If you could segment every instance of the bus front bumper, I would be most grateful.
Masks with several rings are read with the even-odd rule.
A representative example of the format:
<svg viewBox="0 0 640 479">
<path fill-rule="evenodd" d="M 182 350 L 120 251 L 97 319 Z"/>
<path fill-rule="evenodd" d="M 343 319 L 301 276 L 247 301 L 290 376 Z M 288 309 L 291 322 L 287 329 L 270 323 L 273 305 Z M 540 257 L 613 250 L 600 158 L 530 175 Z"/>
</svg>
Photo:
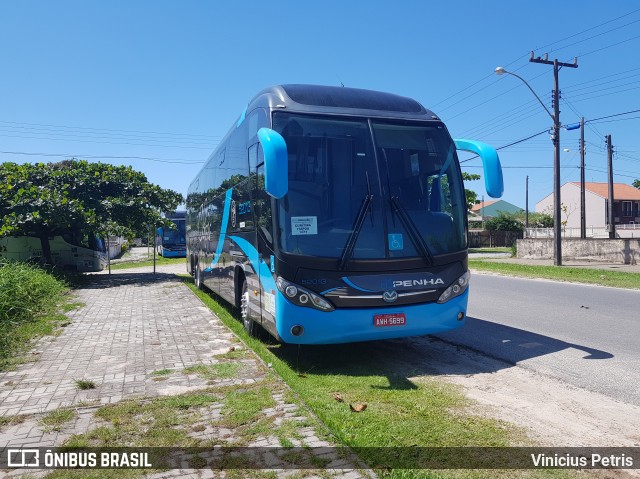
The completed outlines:
<svg viewBox="0 0 640 479">
<path fill-rule="evenodd" d="M 276 305 L 277 316 L 276 327 L 281 340 L 287 343 L 300 344 L 328 344 L 378 340 L 438 333 L 455 329 L 465 325 L 468 296 L 468 288 L 465 293 L 442 304 L 432 303 L 394 307 L 358 309 L 338 309 L 331 312 L 325 312 L 292 304 L 278 291 Z"/>
</svg>

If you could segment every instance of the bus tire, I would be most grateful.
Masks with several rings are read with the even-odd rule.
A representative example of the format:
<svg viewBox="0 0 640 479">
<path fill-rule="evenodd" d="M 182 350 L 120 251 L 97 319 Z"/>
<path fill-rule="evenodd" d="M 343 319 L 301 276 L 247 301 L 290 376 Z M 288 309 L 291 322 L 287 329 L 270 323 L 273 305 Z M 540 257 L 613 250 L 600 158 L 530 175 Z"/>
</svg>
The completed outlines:
<svg viewBox="0 0 640 479">
<path fill-rule="evenodd" d="M 199 267 L 199 264 L 196 263 L 196 265 L 194 269 L 194 281 L 195 285 L 198 289 L 203 290 L 203 287 L 202 274 Z"/>
<path fill-rule="evenodd" d="M 249 310 L 249 294 L 248 285 L 246 279 L 243 279 L 242 284 L 240 300 L 240 313 L 243 326 L 245 330 L 250 336 L 255 337 L 257 334 L 257 324 L 253 320 L 250 315 Z"/>
</svg>

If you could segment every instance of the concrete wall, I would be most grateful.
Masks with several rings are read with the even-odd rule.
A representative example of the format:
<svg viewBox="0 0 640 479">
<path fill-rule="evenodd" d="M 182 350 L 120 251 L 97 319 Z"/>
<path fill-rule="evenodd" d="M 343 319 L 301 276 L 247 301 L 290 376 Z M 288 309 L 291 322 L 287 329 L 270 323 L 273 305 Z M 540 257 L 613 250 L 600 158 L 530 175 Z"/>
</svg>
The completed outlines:
<svg viewBox="0 0 640 479">
<path fill-rule="evenodd" d="M 599 239 L 589 238 L 584 240 L 578 239 L 562 239 L 562 260 L 598 261 L 619 264 L 637 264 L 640 260 L 640 239 Z M 524 239 L 517 241 L 517 257 L 524 259 L 553 259 L 553 239 Z"/>
</svg>

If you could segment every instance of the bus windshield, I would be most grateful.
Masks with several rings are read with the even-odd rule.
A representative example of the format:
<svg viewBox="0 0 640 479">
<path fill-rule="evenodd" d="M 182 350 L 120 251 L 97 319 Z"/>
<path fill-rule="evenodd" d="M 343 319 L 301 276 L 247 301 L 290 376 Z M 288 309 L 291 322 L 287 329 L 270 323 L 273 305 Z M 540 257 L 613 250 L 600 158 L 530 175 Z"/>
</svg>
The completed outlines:
<svg viewBox="0 0 640 479">
<path fill-rule="evenodd" d="M 185 220 L 178 220 L 174 222 L 176 226 L 175 228 L 166 227 L 162 229 L 162 237 L 163 243 L 172 244 L 184 244 L 186 240 L 185 237 Z"/>
<path fill-rule="evenodd" d="M 286 140 L 289 159 L 289 188 L 286 196 L 277 201 L 278 240 L 281 251 L 292 254 L 351 260 L 425 257 L 429 260 L 434 256 L 466 249 L 465 219 L 466 202 L 454 144 L 444 126 L 437 122 L 390 121 L 313 116 L 278 112 L 274 116 L 274 127 Z"/>
</svg>

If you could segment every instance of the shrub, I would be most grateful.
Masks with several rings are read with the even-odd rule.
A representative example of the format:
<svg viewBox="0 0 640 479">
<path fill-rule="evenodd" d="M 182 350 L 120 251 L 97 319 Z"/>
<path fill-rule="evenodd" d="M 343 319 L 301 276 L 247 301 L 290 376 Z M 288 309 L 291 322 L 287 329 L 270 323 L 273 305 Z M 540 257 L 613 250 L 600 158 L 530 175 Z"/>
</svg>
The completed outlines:
<svg viewBox="0 0 640 479">
<path fill-rule="evenodd" d="M 66 288 L 65 284 L 36 266 L 23 263 L 0 260 L 0 324 L 11 323 L 17 323 L 32 319 L 36 316 L 53 312 L 62 294 Z"/>
<path fill-rule="evenodd" d="M 34 265 L 0 259 L 0 364 L 10 356 L 11 351 L 21 347 L 28 338 L 24 331 L 39 331 L 43 328 L 29 327 L 32 323 L 36 323 L 44 317 L 53 316 L 67 288 L 66 284 L 40 268 Z"/>
<path fill-rule="evenodd" d="M 490 231 L 503 231 L 522 232 L 524 227 L 522 223 L 518 218 L 518 214 L 512 214 L 503 212 L 499 212 L 498 216 L 490 219 L 485 222 L 485 228 Z"/>
</svg>

